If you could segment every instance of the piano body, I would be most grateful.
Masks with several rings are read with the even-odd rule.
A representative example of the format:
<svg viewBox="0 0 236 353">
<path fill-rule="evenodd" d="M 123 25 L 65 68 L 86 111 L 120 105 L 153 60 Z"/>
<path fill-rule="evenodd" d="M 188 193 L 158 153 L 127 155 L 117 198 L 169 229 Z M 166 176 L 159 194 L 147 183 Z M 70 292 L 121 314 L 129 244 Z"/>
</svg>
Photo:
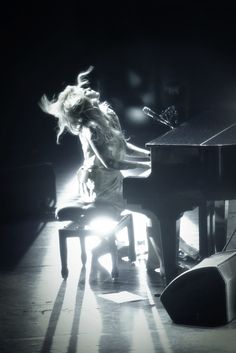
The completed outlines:
<svg viewBox="0 0 236 353">
<path fill-rule="evenodd" d="M 224 200 L 236 199 L 236 113 L 222 110 L 223 111 L 208 111 L 201 114 L 150 142 L 145 145 L 150 149 L 151 159 L 151 174 L 145 178 L 138 177 L 124 178 L 123 190 L 124 196 L 128 203 L 134 203 L 141 204 L 142 208 L 152 211 L 158 218 L 160 223 L 162 251 L 166 279 L 166 285 L 178 275 L 179 221 L 185 211 L 199 207 L 199 252 L 202 259 L 215 251 L 209 242 L 209 233 L 216 232 L 217 238 L 224 243 L 226 239 L 226 233 L 224 229 L 224 222 L 214 229 L 212 222 L 214 207 L 224 217 Z M 211 221 L 206 217 L 210 214 Z"/>
</svg>

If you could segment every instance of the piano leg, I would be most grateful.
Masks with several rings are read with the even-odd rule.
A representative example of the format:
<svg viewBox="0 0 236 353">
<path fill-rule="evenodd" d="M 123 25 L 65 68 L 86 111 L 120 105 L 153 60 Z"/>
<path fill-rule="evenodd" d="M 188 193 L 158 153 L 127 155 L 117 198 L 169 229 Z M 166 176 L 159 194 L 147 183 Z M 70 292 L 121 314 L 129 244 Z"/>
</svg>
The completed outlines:
<svg viewBox="0 0 236 353">
<path fill-rule="evenodd" d="M 203 259 L 214 253 L 214 241 L 213 237 L 214 231 L 214 202 L 208 201 L 202 201 L 200 205 L 199 206 L 199 254 L 201 259 Z"/>
<path fill-rule="evenodd" d="M 227 232 L 228 204 L 223 200 L 218 201 L 206 201 L 202 202 L 199 206 L 199 254 L 201 259 L 205 258 L 216 252 L 218 252 L 222 250 L 226 242 Z"/>
<path fill-rule="evenodd" d="M 179 240 L 180 220 L 175 217 L 168 216 L 170 217 L 163 217 L 159 218 L 161 232 L 160 236 L 161 242 L 162 256 L 165 274 L 165 284 L 168 284 L 172 280 L 178 275 L 178 262 Z"/>
<path fill-rule="evenodd" d="M 155 252 L 159 259 L 160 267 L 160 271 L 164 283 L 162 284 L 166 285 L 178 275 L 178 259 L 179 241 L 180 219 L 181 215 L 176 215 L 176 213 L 166 211 L 162 212 L 157 219 L 156 213 L 154 212 L 155 208 L 151 211 L 143 212 L 152 220 L 152 227 L 149 231 L 149 238 L 150 236 L 149 244 L 151 243 L 153 245 Z M 152 250 L 148 255 L 148 260 L 147 265 L 153 263 L 153 257 L 154 251 Z M 149 205 L 149 209 L 152 207 Z"/>
<path fill-rule="evenodd" d="M 215 209 L 214 207 L 215 215 L 215 230 L 214 234 L 215 248 L 216 252 L 220 252 L 222 250 L 226 243 L 227 233 L 227 229 L 228 209 L 228 201 L 220 200 L 222 201 L 215 201 Z"/>
</svg>

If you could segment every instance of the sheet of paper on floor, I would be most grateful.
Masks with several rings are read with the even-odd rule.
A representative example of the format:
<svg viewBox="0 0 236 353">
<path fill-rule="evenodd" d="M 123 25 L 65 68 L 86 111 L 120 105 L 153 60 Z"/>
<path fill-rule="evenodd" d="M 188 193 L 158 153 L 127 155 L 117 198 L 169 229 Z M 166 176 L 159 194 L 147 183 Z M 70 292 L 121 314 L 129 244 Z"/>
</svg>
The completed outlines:
<svg viewBox="0 0 236 353">
<path fill-rule="evenodd" d="M 122 291 L 120 292 L 113 293 L 99 294 L 98 296 L 108 300 L 110 300 L 116 303 L 122 303 L 134 301 L 138 301 L 148 299 L 127 291 Z"/>
</svg>

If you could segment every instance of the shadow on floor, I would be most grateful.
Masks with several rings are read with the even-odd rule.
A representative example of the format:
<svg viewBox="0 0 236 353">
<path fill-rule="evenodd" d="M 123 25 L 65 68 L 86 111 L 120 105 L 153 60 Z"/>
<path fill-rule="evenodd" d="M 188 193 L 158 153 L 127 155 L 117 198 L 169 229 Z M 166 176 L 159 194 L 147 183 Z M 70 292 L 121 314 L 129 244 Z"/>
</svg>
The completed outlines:
<svg viewBox="0 0 236 353">
<path fill-rule="evenodd" d="M 15 220 L 11 223 L 10 221 L 0 224 L 0 270 L 14 269 L 23 257 L 45 226 L 47 222 L 46 220 L 26 219 L 24 220 Z"/>
</svg>

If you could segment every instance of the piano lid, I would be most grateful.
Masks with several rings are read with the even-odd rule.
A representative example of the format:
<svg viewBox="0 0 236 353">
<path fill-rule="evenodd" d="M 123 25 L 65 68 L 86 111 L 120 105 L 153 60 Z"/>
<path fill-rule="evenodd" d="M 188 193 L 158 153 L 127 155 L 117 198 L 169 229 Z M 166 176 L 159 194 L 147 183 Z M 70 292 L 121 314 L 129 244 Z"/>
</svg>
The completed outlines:
<svg viewBox="0 0 236 353">
<path fill-rule="evenodd" d="M 208 146 L 236 145 L 236 112 L 223 110 L 219 111 L 208 111 L 196 116 L 192 119 L 185 123 L 184 123 L 163 135 L 151 141 L 146 144 L 147 147 L 160 146 Z"/>
</svg>

